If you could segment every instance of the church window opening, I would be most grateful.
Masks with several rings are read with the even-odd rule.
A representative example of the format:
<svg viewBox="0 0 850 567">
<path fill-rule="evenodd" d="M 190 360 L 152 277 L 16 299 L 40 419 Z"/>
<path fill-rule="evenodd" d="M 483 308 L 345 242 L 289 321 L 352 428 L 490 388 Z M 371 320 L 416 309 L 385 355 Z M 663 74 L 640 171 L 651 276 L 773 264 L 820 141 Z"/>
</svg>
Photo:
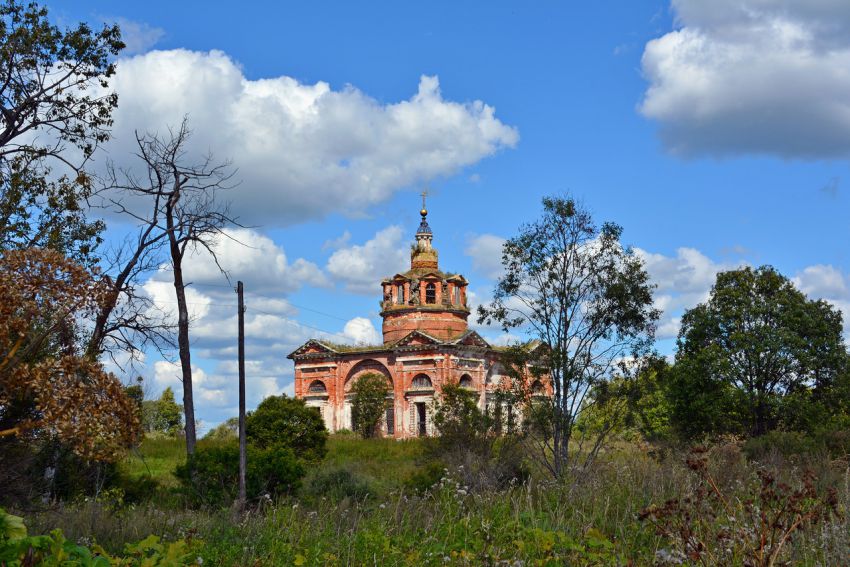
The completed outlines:
<svg viewBox="0 0 850 567">
<path fill-rule="evenodd" d="M 543 395 L 545 394 L 545 388 L 540 380 L 535 380 L 531 387 L 532 394 L 536 396 Z"/>
<path fill-rule="evenodd" d="M 399 304 L 404 304 L 404 288 L 403 284 L 398 284 L 396 287 L 396 303 Z"/>
<path fill-rule="evenodd" d="M 413 378 L 412 385 L 413 389 L 432 389 L 432 383 L 430 379 L 427 375 L 423 374 L 419 374 Z"/>
<path fill-rule="evenodd" d="M 473 383 L 472 378 L 468 375 L 463 375 L 460 380 L 458 385 L 462 388 L 472 389 L 473 387 Z"/>
<path fill-rule="evenodd" d="M 386 408 L 385 418 L 387 434 L 392 435 L 395 433 L 394 428 L 394 421 L 395 423 L 394 414 L 394 409 L 392 405 L 391 405 Z"/>
<path fill-rule="evenodd" d="M 423 402 L 418 402 L 414 405 L 416 406 L 417 426 L 417 432 L 418 436 L 423 437 L 427 435 L 427 421 L 426 404 Z"/>
<path fill-rule="evenodd" d="M 311 393 L 325 393 L 327 392 L 325 384 L 319 380 L 315 380 L 309 384 L 308 391 Z"/>
<path fill-rule="evenodd" d="M 436 286 L 432 283 L 428 283 L 426 286 L 426 304 L 436 304 Z"/>
</svg>

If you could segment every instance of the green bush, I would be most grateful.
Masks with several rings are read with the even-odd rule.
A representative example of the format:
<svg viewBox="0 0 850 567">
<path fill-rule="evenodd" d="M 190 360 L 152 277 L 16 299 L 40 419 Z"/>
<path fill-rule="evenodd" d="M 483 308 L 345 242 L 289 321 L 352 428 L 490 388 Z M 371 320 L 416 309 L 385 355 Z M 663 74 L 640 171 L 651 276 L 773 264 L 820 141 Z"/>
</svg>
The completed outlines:
<svg viewBox="0 0 850 567">
<path fill-rule="evenodd" d="M 232 503 L 238 495 L 239 449 L 236 443 L 218 446 L 198 447 L 191 461 L 194 475 L 190 473 L 189 463 L 178 466 L 174 473 L 181 485 L 181 492 L 187 497 L 189 504 L 213 507 L 227 506 Z M 272 497 L 287 493 L 298 487 L 305 473 L 304 465 L 295 455 L 291 449 L 284 447 L 272 447 L 264 449 L 249 446 L 247 458 L 248 465 L 246 481 L 247 497 L 251 500 L 256 500 L 266 495 Z"/>
<path fill-rule="evenodd" d="M 334 501 L 339 501 L 345 498 L 354 499 L 363 499 L 373 494 L 373 490 L 369 482 L 359 475 L 345 468 L 322 469 L 310 478 L 305 487 L 303 495 L 307 500 L 316 500 L 322 497 L 326 497 Z"/>
<path fill-rule="evenodd" d="M 66 539 L 61 530 L 52 530 L 49 535 L 29 536 L 22 518 L 8 514 L 0 507 L 0 565 L 7 567 L 52 566 L 99 567 L 128 567 L 132 566 L 157 567 L 178 567 L 198 564 L 198 552 L 201 544 L 198 540 L 188 539 L 167 543 L 160 542 L 158 537 L 152 535 L 139 542 L 125 545 L 125 557 L 115 557 L 108 554 L 97 544 L 90 547 L 76 544 Z"/>
<path fill-rule="evenodd" d="M 850 455 L 850 430 L 841 428 L 833 430 L 826 430 L 811 434 L 791 431 L 773 431 L 759 437 L 751 438 L 744 443 L 743 452 L 752 460 L 762 459 L 775 452 L 785 457 L 795 457 L 806 456 L 823 453 L 839 458 Z"/>
<path fill-rule="evenodd" d="M 445 467 L 444 463 L 438 460 L 432 460 L 413 472 L 405 479 L 403 484 L 404 488 L 410 491 L 421 494 L 430 489 L 439 483 L 445 473 Z"/>
<path fill-rule="evenodd" d="M 246 434 L 249 442 L 259 448 L 281 447 L 291 449 L 296 456 L 309 462 L 317 462 L 325 456 L 328 433 L 321 417 L 316 408 L 307 407 L 304 401 L 283 396 L 269 396 L 261 402 L 255 411 L 248 414 L 246 424 Z"/>
<path fill-rule="evenodd" d="M 358 377 L 352 388 L 353 398 L 351 404 L 352 418 L 355 430 L 365 439 L 378 436 L 380 432 L 380 425 L 387 407 L 387 397 L 391 391 L 386 377 L 379 373 L 369 372 Z"/>
</svg>

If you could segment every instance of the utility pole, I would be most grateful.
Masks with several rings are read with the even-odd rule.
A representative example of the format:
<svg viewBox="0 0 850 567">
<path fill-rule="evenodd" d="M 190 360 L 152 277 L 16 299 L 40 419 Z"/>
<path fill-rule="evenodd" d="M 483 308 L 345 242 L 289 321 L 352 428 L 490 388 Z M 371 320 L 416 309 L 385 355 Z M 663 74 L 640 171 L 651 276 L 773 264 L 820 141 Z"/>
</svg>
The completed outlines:
<svg viewBox="0 0 850 567">
<path fill-rule="evenodd" d="M 246 502 L 246 479 L 247 459 L 245 411 L 245 356 L 244 333 L 244 302 L 243 281 L 237 281 L 238 305 L 238 362 L 239 384 L 239 491 L 237 506 L 240 513 L 245 510 Z"/>
</svg>

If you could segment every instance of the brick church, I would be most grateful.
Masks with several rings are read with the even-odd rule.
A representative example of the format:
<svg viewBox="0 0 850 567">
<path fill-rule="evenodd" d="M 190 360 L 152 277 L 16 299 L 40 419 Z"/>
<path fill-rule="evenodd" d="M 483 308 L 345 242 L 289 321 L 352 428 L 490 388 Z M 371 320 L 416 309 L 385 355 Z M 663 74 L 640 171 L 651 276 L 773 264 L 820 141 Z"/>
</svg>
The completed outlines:
<svg viewBox="0 0 850 567">
<path fill-rule="evenodd" d="M 334 344 L 323 340 L 311 339 L 288 356 L 295 363 L 295 396 L 318 408 L 330 432 L 352 428 L 351 388 L 359 376 L 369 372 L 383 374 L 391 386 L 391 395 L 381 429 L 385 436 L 403 438 L 433 434 L 432 416 L 434 398 L 439 396 L 443 384 L 454 383 L 474 391 L 483 410 L 490 407 L 495 390 L 507 379 L 499 363 L 499 349 L 488 344 L 478 333 L 468 328 L 467 280 L 461 275 L 441 271 L 423 199 L 422 218 L 411 251 L 411 269 L 383 280 L 381 308 L 383 344 L 371 346 L 355 346 Z M 536 381 L 531 388 L 533 392 L 544 392 L 544 386 Z"/>
</svg>

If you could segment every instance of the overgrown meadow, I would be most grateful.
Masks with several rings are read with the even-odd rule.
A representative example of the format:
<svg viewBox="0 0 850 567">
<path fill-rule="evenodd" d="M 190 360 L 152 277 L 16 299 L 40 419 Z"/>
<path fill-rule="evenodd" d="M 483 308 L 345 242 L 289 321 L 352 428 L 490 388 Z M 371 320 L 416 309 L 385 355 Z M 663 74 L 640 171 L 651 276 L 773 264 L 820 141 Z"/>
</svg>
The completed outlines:
<svg viewBox="0 0 850 567">
<path fill-rule="evenodd" d="M 58 526 L 70 542 L 102 546 L 107 553 L 121 554 L 127 545 L 153 535 L 166 542 L 188 542 L 190 561 L 207 565 L 647 565 L 659 564 L 750 565 L 850 565 L 850 474 L 846 460 L 819 451 L 784 454 L 775 448 L 744 446 L 734 439 L 698 453 L 674 449 L 660 451 L 622 441 L 603 454 L 591 468 L 556 483 L 537 473 L 499 489 L 472 489 L 468 471 L 438 467 L 423 441 L 363 440 L 347 434 L 330 437 L 326 458 L 309 472 L 298 490 L 275 501 L 261 497 L 243 517 L 228 509 L 190 509 L 183 505 L 173 471 L 186 454 L 179 439 L 150 438 L 120 466 L 129 478 L 155 480 L 156 490 L 133 504 L 118 490 L 24 514 L 31 533 L 46 533 Z M 804 528 L 792 532 L 771 561 L 771 548 L 759 543 L 796 521 L 805 521 Z M 661 509 L 676 501 L 682 509 L 665 517 Z M 795 496 L 810 481 L 812 492 L 794 504 Z M 698 559 L 688 545 L 704 545 Z M 764 486 L 764 472 L 769 473 L 772 485 Z M 753 558 L 761 544 L 763 561 Z"/>
</svg>

